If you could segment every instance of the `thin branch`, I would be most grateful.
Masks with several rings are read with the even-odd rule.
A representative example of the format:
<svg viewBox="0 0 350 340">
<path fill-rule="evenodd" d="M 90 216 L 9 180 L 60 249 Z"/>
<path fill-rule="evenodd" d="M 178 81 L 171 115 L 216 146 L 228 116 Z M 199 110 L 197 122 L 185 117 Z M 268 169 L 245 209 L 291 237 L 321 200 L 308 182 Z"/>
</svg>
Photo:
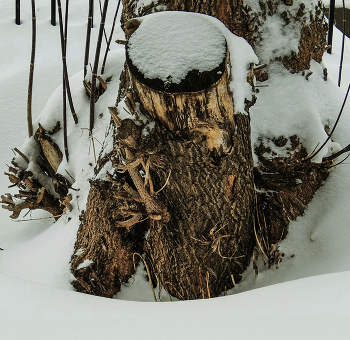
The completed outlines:
<svg viewBox="0 0 350 340">
<path fill-rule="evenodd" d="M 341 116 L 347 100 L 350 88 L 350 82 L 349 85 L 340 111 L 338 115 L 337 119 L 333 128 L 325 142 L 322 145 L 317 151 L 306 158 L 305 157 L 304 161 L 310 160 L 316 156 L 323 148 L 328 142 L 331 138 L 336 128 Z"/>
<path fill-rule="evenodd" d="M 28 92 L 27 111 L 27 115 L 28 131 L 29 137 L 33 136 L 32 112 L 32 99 L 33 85 L 34 65 L 35 59 L 36 37 L 36 25 L 35 4 L 35 0 L 32 0 L 31 5 L 32 3 L 32 48 L 31 53 L 30 72 L 29 79 Z"/>
<path fill-rule="evenodd" d="M 350 157 L 350 155 L 347 155 L 343 160 L 329 167 L 330 168 L 332 168 L 342 164 Z"/>
<path fill-rule="evenodd" d="M 345 2 L 345 0 L 343 0 L 343 33 L 342 42 L 341 57 L 339 69 L 338 84 L 339 88 L 341 84 L 342 69 L 343 65 L 344 52 L 345 40 L 346 22 Z"/>
<path fill-rule="evenodd" d="M 101 70 L 101 76 L 104 72 L 105 66 L 108 53 L 109 49 L 113 34 L 115 26 L 116 20 L 118 14 L 121 1 L 122 0 L 119 0 L 118 3 L 116 11 L 114 17 L 112 27 L 109 38 L 107 44 L 106 50 L 104 56 L 103 62 Z"/>
<path fill-rule="evenodd" d="M 86 39 L 85 51 L 84 64 L 84 79 L 85 79 L 87 72 L 87 68 L 89 61 L 89 54 L 90 44 L 91 34 L 93 10 L 93 0 L 89 0 L 89 6 L 88 21 Z"/>
<path fill-rule="evenodd" d="M 57 218 L 62 216 L 65 214 L 59 214 L 61 215 L 51 216 L 50 216 L 42 218 L 38 218 L 23 220 L 25 219 L 20 220 L 16 220 L 12 219 L 13 222 L 19 222 L 32 221 L 41 220 L 53 218 Z"/>
<path fill-rule="evenodd" d="M 66 103 L 66 94 L 67 96 L 65 78 L 63 75 L 63 116 L 64 136 L 64 149 L 67 163 L 69 160 L 68 142 L 67 131 L 67 119 L 66 110 L 67 112 Z M 63 32 L 64 38 L 64 55 L 66 58 L 67 40 L 68 18 L 68 6 L 69 2 L 70 1 L 66 0 L 65 21 L 64 34 Z"/>
<path fill-rule="evenodd" d="M 16 0 L 16 17 L 15 21 L 17 25 L 20 25 L 20 0 Z"/>
<path fill-rule="evenodd" d="M 323 163 L 325 162 L 329 162 L 337 158 L 341 155 L 345 153 L 350 151 L 350 144 L 348 145 L 344 148 L 338 152 L 333 154 L 330 156 L 326 157 L 323 159 Z"/>
<path fill-rule="evenodd" d="M 108 4 L 108 0 L 105 0 L 104 5 L 103 11 L 101 19 L 100 28 L 97 43 L 94 65 L 92 75 L 91 87 L 90 102 L 90 125 L 89 127 L 91 132 L 92 132 L 94 125 L 94 110 L 96 86 L 97 72 L 99 61 L 101 47 L 103 31 L 104 31 L 105 21 L 107 12 Z"/>
<path fill-rule="evenodd" d="M 335 0 L 330 0 L 330 4 L 329 21 L 328 40 L 328 46 L 330 46 L 327 51 L 330 55 L 332 52 L 333 34 L 334 22 L 335 4 Z"/>
<path fill-rule="evenodd" d="M 71 112 L 74 120 L 76 124 L 78 123 L 78 119 L 76 114 L 75 111 L 72 99 L 69 82 L 67 67 L 66 60 L 66 53 L 64 35 L 63 28 L 62 9 L 61 4 L 61 0 L 57 0 L 59 17 L 60 28 L 61 46 L 62 55 L 63 69 L 64 78 L 67 91 L 68 100 Z"/>
<path fill-rule="evenodd" d="M 101 0 L 99 0 L 99 4 L 100 12 L 101 18 L 103 14 L 102 9 Z M 107 36 L 105 29 L 104 27 L 103 31 L 106 43 L 106 44 L 108 43 Z"/>
<path fill-rule="evenodd" d="M 12 149 L 16 152 L 29 164 L 29 159 L 17 148 Z"/>
<path fill-rule="evenodd" d="M 52 26 L 56 26 L 56 0 L 51 0 L 51 24 Z"/>
</svg>

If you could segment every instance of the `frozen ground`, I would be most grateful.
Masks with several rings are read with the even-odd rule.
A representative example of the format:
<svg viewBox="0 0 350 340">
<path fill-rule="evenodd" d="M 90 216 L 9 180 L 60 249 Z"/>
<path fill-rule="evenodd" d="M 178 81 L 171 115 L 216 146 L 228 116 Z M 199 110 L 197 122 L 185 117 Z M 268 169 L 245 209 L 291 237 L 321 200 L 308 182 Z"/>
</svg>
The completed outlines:
<svg viewBox="0 0 350 340">
<path fill-rule="evenodd" d="M 348 339 L 350 310 L 350 250 L 349 246 L 350 234 L 350 180 L 349 164 L 335 167 L 326 183 L 318 192 L 303 217 L 292 223 L 287 239 L 281 243 L 281 249 L 286 255 L 278 269 L 265 270 L 261 264 L 259 276 L 255 279 L 252 269 L 248 268 L 243 282 L 226 297 L 202 301 L 167 303 L 138 302 L 126 300 L 152 301 L 152 294 L 140 268 L 133 282 L 125 286 L 117 299 L 110 300 L 74 293 L 70 284 L 69 262 L 78 225 L 77 215 L 69 221 L 65 216 L 53 224 L 51 219 L 16 222 L 9 220 L 7 210 L 0 210 L 0 262 L 0 339 L 113 339 L 118 338 L 143 339 L 202 339 L 230 337 L 267 339 L 276 336 L 286 339 Z M 261 88 L 257 103 L 251 110 L 253 141 L 261 134 L 299 134 L 311 149 L 323 138 L 322 124 L 333 124 L 342 102 L 350 79 L 350 43 L 347 39 L 343 74 L 342 89 L 336 87 L 338 73 L 341 36 L 337 30 L 332 55 L 324 55 L 324 63 L 329 72 L 329 81 L 325 82 L 320 77 L 321 66 L 316 63 L 312 64 L 313 75 L 307 80 L 299 74 L 292 75 L 276 67 L 267 83 L 269 87 Z M 26 148 L 30 141 L 26 140 L 26 105 L 30 52 L 30 36 L 31 18 L 28 3 L 22 3 L 22 25 L 15 26 L 13 4 L 2 0 L 0 15 L 0 97 L 2 120 L 0 128 L 2 142 L 0 172 L 4 172 L 13 155 L 11 148 Z M 36 118 L 42 112 L 41 121 L 49 126 L 52 122 L 51 115 L 59 115 L 60 106 L 61 63 L 58 27 L 52 27 L 49 22 L 50 15 L 46 0 L 37 0 L 38 41 L 34 83 L 33 110 Z M 70 130 L 70 145 L 80 145 L 79 152 L 72 150 L 70 163 L 62 163 L 60 171 L 67 169 L 76 176 L 81 169 L 79 163 L 95 162 L 87 139 L 88 110 L 81 83 L 87 11 L 82 0 L 75 0 L 70 7 L 71 26 L 68 35 L 68 64 L 80 125 Z M 105 125 L 109 117 L 107 107 L 114 104 L 118 86 L 118 75 L 123 65 L 123 47 L 113 44 L 107 72 L 114 76 L 104 97 L 99 100 L 96 111 L 104 115 L 97 119 L 95 138 L 103 140 Z M 333 139 L 343 147 L 350 143 L 350 103 L 348 103 Z M 74 198 L 75 212 L 85 204 L 88 187 L 86 180 L 92 173 L 87 166 L 75 186 L 82 190 Z M 0 176 L 0 192 L 6 192 L 8 183 L 6 176 Z M 20 218 L 27 220 L 47 216 L 39 213 Z M 119 28 L 113 40 L 124 38 Z M 93 38 L 97 37 L 97 28 L 93 28 Z"/>
</svg>

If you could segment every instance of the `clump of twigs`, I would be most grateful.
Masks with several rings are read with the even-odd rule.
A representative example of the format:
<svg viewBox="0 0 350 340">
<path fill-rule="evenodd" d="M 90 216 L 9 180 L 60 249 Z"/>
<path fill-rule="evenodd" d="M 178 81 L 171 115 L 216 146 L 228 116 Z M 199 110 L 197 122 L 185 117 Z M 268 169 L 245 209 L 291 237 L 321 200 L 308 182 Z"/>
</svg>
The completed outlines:
<svg viewBox="0 0 350 340">
<path fill-rule="evenodd" d="M 9 210 L 12 214 L 9 216 L 13 219 L 17 219 L 22 211 L 25 209 L 29 209 L 29 211 L 39 209 L 47 211 L 53 215 L 56 219 L 63 214 L 64 205 L 47 190 L 37 179 L 32 172 L 19 165 L 14 158 L 11 162 L 11 166 L 8 167 L 8 172 L 5 173 L 8 177 L 11 184 L 9 188 L 17 186 L 19 190 L 17 194 L 12 195 L 9 193 L 1 196 L 1 203 L 3 203 L 2 208 Z M 29 158 L 17 149 L 14 150 L 23 158 L 26 164 L 29 164 Z"/>
</svg>

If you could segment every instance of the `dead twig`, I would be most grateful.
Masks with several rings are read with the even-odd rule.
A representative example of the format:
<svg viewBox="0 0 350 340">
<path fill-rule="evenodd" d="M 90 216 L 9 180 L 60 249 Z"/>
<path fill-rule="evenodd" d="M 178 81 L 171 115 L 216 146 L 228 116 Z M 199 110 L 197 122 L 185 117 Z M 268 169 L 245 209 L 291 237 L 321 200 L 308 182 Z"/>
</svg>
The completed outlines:
<svg viewBox="0 0 350 340">
<path fill-rule="evenodd" d="M 96 50 L 93 70 L 92 73 L 91 87 L 90 104 L 90 124 L 89 129 L 92 133 L 94 125 L 94 117 L 95 101 L 94 103 L 96 89 L 96 85 L 97 73 L 99 61 L 100 53 L 101 49 L 102 37 L 104 30 L 106 16 L 107 12 L 108 4 L 108 0 L 105 0 L 102 14 L 101 19 L 99 33 L 98 37 Z"/>
<path fill-rule="evenodd" d="M 32 46 L 31 53 L 30 72 L 29 79 L 28 92 L 27 111 L 27 115 L 28 131 L 29 137 L 33 136 L 32 112 L 32 100 L 33 84 L 34 66 L 35 58 L 36 36 L 36 23 L 35 4 L 35 0 L 31 0 L 32 8 Z"/>
<path fill-rule="evenodd" d="M 29 159 L 17 148 L 12 149 L 16 152 L 29 164 Z"/>
<path fill-rule="evenodd" d="M 62 13 L 61 0 L 57 0 L 58 6 L 58 10 L 59 16 L 61 44 L 61 49 L 63 68 L 63 75 L 65 84 L 67 91 L 68 100 L 70 108 L 75 124 L 78 124 L 78 118 L 75 112 L 70 89 L 68 74 L 67 67 L 66 59 L 65 38 L 63 28 L 63 22 Z"/>
<path fill-rule="evenodd" d="M 156 193 L 155 191 L 155 195 L 161 192 L 166 186 L 167 185 L 170 178 L 171 173 L 171 169 L 170 168 L 169 174 L 165 183 L 162 187 L 163 188 L 159 189 Z"/>
<path fill-rule="evenodd" d="M 46 219 L 55 218 L 55 219 L 60 217 L 64 215 L 65 214 L 59 214 L 61 215 L 52 216 L 41 218 L 30 219 L 24 220 L 14 220 L 14 222 L 20 222 L 31 221 L 42 220 Z"/>
<path fill-rule="evenodd" d="M 115 26 L 116 19 L 118 14 L 121 1 L 122 0 L 119 0 L 118 3 L 116 11 L 114 17 L 112 27 L 109 38 L 107 43 L 106 50 L 105 52 L 103 61 L 101 71 L 101 75 L 104 73 L 105 67 L 106 62 L 109 49 L 113 34 Z"/>
<path fill-rule="evenodd" d="M 93 0 L 89 0 L 89 6 L 88 21 L 87 28 L 86 41 L 85 48 L 84 67 L 84 79 L 85 79 L 87 72 L 87 68 L 89 61 L 89 54 L 90 44 L 91 34 L 93 10 Z"/>
</svg>

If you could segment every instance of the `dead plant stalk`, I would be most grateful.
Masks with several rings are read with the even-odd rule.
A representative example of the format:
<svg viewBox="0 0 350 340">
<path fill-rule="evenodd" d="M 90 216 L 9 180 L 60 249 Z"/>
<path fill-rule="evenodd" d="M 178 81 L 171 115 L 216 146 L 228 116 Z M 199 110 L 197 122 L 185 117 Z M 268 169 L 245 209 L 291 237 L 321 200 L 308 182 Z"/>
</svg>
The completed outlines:
<svg viewBox="0 0 350 340">
<path fill-rule="evenodd" d="M 343 30 L 342 43 L 341 56 L 339 69 L 338 84 L 339 88 L 341 84 L 342 71 L 344 54 L 345 39 L 346 25 L 346 19 L 345 4 L 345 0 L 343 0 Z"/>
<path fill-rule="evenodd" d="M 88 21 L 87 28 L 86 41 L 85 48 L 84 67 L 84 79 L 85 79 L 87 72 L 87 68 L 89 61 L 89 53 L 90 47 L 91 33 L 93 14 L 93 0 L 89 0 L 89 6 Z"/>
<path fill-rule="evenodd" d="M 108 0 L 105 0 L 101 19 L 99 33 L 98 37 L 96 50 L 93 70 L 92 75 L 91 87 L 90 102 L 90 130 L 91 134 L 94 126 L 94 117 L 95 101 L 96 83 L 99 60 L 101 48 L 102 39 L 107 11 L 108 5 Z"/>
<path fill-rule="evenodd" d="M 101 71 L 101 76 L 104 72 L 105 66 L 109 49 L 113 34 L 115 26 L 116 20 L 118 14 L 121 1 L 122 0 L 119 0 L 118 3 L 116 11 L 114 17 L 112 27 L 109 38 L 107 44 L 106 50 L 105 52 L 103 61 Z"/>
<path fill-rule="evenodd" d="M 78 124 L 78 120 L 74 107 L 71 93 L 70 88 L 68 74 L 67 68 L 66 57 L 65 38 L 63 28 L 63 22 L 62 13 L 61 0 L 57 0 L 59 17 L 60 28 L 61 46 L 62 57 L 63 69 L 63 75 L 67 92 L 68 100 L 70 108 L 75 124 Z M 69 1 L 67 0 L 66 4 Z"/>
<path fill-rule="evenodd" d="M 28 92 L 27 111 L 27 115 L 28 131 L 29 137 L 33 136 L 32 112 L 32 97 L 33 87 L 34 65 L 35 60 L 36 38 L 36 23 L 35 4 L 35 0 L 31 0 L 32 8 L 32 44 L 31 55 L 30 70 L 29 79 Z"/>
<path fill-rule="evenodd" d="M 67 109 L 66 106 L 66 102 L 67 92 L 65 78 L 63 74 L 63 116 L 64 136 L 64 147 L 66 159 L 67 163 L 69 160 L 68 142 L 67 131 L 67 117 L 66 113 Z M 69 2 L 70 1 L 66 0 L 65 22 L 64 33 L 64 51 L 63 53 L 66 58 L 67 40 L 68 18 L 68 12 Z"/>
</svg>

